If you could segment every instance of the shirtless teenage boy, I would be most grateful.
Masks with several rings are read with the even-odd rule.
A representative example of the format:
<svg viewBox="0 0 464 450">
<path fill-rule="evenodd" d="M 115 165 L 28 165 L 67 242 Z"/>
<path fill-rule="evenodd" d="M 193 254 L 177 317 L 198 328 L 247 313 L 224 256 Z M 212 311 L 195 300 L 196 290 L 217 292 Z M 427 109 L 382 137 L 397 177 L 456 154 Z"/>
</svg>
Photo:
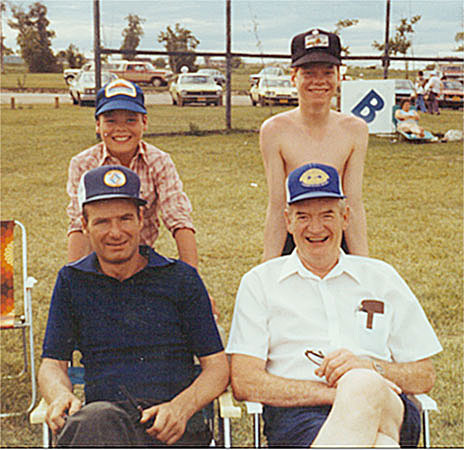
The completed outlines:
<svg viewBox="0 0 464 450">
<path fill-rule="evenodd" d="M 287 235 L 283 213 L 285 206 L 285 180 L 289 173 L 306 163 L 321 163 L 334 166 L 339 173 L 352 215 L 352 221 L 345 233 L 345 239 L 348 250 L 351 254 L 368 256 L 368 249 L 365 212 L 362 199 L 362 186 L 364 163 L 368 141 L 368 128 L 366 123 L 361 119 L 331 110 L 330 105 L 340 83 L 340 74 L 339 70 L 341 45 L 338 35 L 317 29 L 294 36 L 291 44 L 292 66 L 292 81 L 298 89 L 299 106 L 292 110 L 275 115 L 262 124 L 260 132 L 260 144 L 269 191 L 269 198 L 265 223 L 263 261 L 267 260 L 282 254 Z M 285 253 L 291 252 L 292 248 L 286 246 Z"/>
</svg>

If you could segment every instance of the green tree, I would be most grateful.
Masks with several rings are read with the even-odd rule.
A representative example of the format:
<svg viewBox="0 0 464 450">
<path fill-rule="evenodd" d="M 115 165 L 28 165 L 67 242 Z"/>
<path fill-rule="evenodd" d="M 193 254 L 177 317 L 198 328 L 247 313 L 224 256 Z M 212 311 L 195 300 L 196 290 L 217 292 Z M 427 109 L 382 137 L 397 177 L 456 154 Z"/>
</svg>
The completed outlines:
<svg viewBox="0 0 464 450">
<path fill-rule="evenodd" d="M 186 65 L 189 69 L 189 71 L 196 71 L 197 67 L 195 64 L 196 56 L 193 51 L 197 47 L 200 42 L 192 33 L 191 31 L 185 28 L 181 27 L 179 23 L 176 23 L 174 30 L 169 25 L 164 32 L 160 32 L 158 39 L 158 43 L 164 43 L 167 52 L 187 52 L 190 54 L 184 55 L 169 55 L 169 64 L 173 73 L 179 73 L 181 68 Z"/>
<path fill-rule="evenodd" d="M 66 61 L 69 68 L 79 68 L 84 65 L 86 61 L 85 57 L 74 44 L 70 44 L 66 50 L 61 50 L 57 55 L 58 58 L 62 58 Z"/>
<path fill-rule="evenodd" d="M 396 26 L 396 34 L 389 40 L 388 51 L 389 55 L 395 55 L 399 53 L 405 56 L 412 44 L 412 42 L 409 36 L 415 32 L 413 26 L 421 19 L 421 15 L 415 15 L 411 19 L 403 18 L 400 20 L 400 24 Z M 383 52 L 385 48 L 385 43 L 381 43 L 374 41 L 372 45 L 374 48 Z M 408 61 L 405 61 L 406 78 L 408 75 Z"/>
<path fill-rule="evenodd" d="M 135 14 L 130 14 L 124 19 L 128 21 L 127 27 L 122 31 L 122 35 L 124 39 L 120 49 L 125 52 L 124 55 L 126 59 L 131 60 L 135 59 L 136 55 L 135 51 L 140 43 L 141 38 L 144 34 L 142 23 L 146 20 L 142 18 Z"/>
<path fill-rule="evenodd" d="M 464 32 L 461 31 L 461 32 L 456 33 L 455 37 L 455 41 L 458 45 L 456 49 L 453 50 L 456 52 L 463 52 L 464 50 Z"/>
<path fill-rule="evenodd" d="M 360 21 L 357 19 L 341 19 L 336 23 L 334 33 L 340 36 L 341 31 L 346 28 L 357 25 Z M 350 54 L 349 46 L 345 46 L 341 45 L 341 51 L 342 55 L 346 56 Z"/>
<path fill-rule="evenodd" d="M 156 68 L 163 69 L 166 67 L 166 63 L 167 64 L 165 59 L 161 57 L 157 57 L 153 62 L 153 64 Z"/>
<path fill-rule="evenodd" d="M 29 72 L 35 73 L 44 72 L 55 72 L 59 70 L 56 58 L 51 49 L 51 39 L 55 36 L 55 32 L 47 29 L 50 23 L 46 16 L 47 12 L 46 6 L 39 2 L 36 2 L 29 6 L 29 11 L 25 12 L 21 6 L 11 6 L 11 10 L 13 18 L 7 22 L 11 28 L 18 30 L 17 42 L 21 50 L 21 54 L 27 65 Z"/>
</svg>

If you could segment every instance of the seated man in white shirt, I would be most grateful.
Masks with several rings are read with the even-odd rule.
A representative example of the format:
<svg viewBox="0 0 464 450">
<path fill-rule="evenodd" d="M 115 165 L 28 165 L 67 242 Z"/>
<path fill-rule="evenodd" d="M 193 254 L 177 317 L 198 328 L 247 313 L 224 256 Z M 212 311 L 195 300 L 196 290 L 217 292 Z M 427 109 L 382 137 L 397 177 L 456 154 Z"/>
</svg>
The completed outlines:
<svg viewBox="0 0 464 450">
<path fill-rule="evenodd" d="M 349 222 L 349 213 L 336 169 L 322 164 L 308 164 L 291 172 L 286 182 L 287 194 L 286 224 L 296 243 L 296 249 L 291 255 L 273 259 L 254 268 L 243 277 L 238 293 L 227 351 L 231 356 L 232 386 L 236 399 L 264 403 L 265 434 L 271 447 L 345 446 L 416 446 L 420 435 L 420 415 L 406 395 L 428 392 L 434 384 L 435 376 L 431 356 L 441 351 L 442 347 L 415 296 L 395 270 L 384 262 L 370 258 L 344 254 L 340 247 L 343 231 Z"/>
</svg>

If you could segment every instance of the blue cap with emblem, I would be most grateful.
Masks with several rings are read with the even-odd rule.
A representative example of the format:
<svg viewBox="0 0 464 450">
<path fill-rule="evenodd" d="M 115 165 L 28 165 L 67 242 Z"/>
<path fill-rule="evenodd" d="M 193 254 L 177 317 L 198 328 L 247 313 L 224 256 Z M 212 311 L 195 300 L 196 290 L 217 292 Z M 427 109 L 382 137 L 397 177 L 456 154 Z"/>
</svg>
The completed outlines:
<svg viewBox="0 0 464 450">
<path fill-rule="evenodd" d="M 96 103 L 95 117 L 105 112 L 115 110 L 127 110 L 144 114 L 148 114 L 147 113 L 144 103 L 144 95 L 142 89 L 136 84 L 123 79 L 116 79 L 104 86 L 97 92 Z"/>
<path fill-rule="evenodd" d="M 87 171 L 81 178 L 78 190 L 78 201 L 81 209 L 85 204 L 101 200 L 116 199 L 118 198 L 135 200 L 138 205 L 145 205 L 146 201 L 140 197 L 140 180 L 137 174 L 128 168 L 121 166 L 103 166 Z"/>
<path fill-rule="evenodd" d="M 337 171 L 334 167 L 322 164 L 314 163 L 306 164 L 296 169 L 290 173 L 286 181 L 287 204 L 291 204 L 306 199 L 330 197 L 333 198 L 345 198 L 343 193 L 339 176 Z"/>
</svg>

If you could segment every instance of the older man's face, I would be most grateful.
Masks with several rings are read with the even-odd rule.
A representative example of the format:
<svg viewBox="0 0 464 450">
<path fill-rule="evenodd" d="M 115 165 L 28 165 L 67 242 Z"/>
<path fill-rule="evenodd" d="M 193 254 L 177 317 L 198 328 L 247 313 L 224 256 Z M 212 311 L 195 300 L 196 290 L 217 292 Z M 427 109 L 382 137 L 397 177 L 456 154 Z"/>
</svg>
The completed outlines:
<svg viewBox="0 0 464 450">
<path fill-rule="evenodd" d="M 308 199 L 297 202 L 288 207 L 285 213 L 288 232 L 293 235 L 299 257 L 306 268 L 321 276 L 325 276 L 338 261 L 343 232 L 346 228 L 348 223 L 348 209 L 341 200 L 333 198 L 319 198 L 315 199 Z"/>
</svg>

